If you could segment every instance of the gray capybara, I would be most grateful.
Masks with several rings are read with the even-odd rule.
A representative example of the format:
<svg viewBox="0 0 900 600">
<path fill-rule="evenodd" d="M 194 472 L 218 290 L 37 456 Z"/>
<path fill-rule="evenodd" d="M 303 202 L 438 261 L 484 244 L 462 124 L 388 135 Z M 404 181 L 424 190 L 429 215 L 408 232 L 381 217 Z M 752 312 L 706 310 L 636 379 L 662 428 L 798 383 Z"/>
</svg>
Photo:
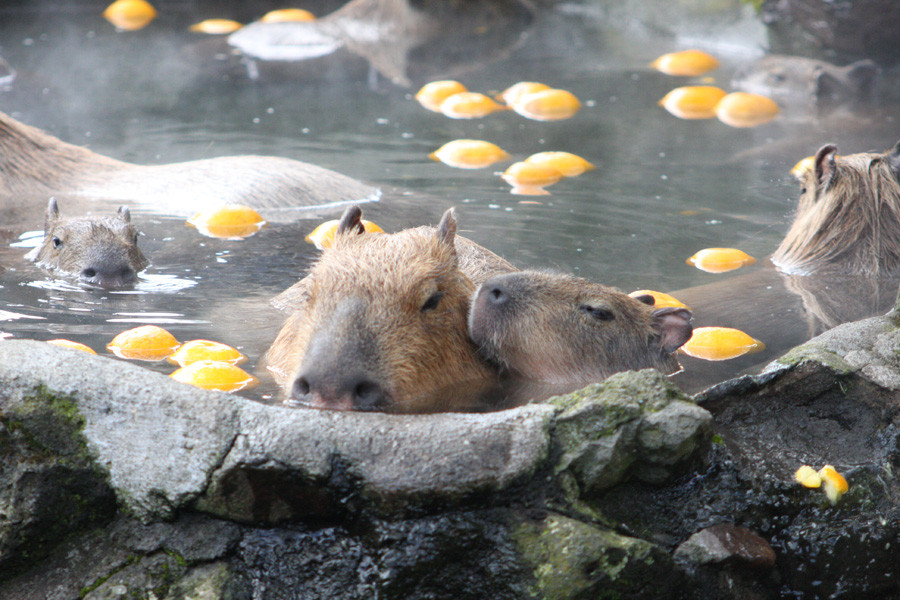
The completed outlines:
<svg viewBox="0 0 900 600">
<path fill-rule="evenodd" d="M 108 289 L 125 287 L 134 283 L 138 272 L 146 268 L 149 262 L 137 245 L 139 233 L 131 223 L 129 208 L 120 207 L 115 216 L 89 216 L 66 218 L 60 216 L 56 199 L 51 198 L 48 202 L 42 244 L 27 253 L 25 257 L 53 274 L 76 278 L 80 283 Z"/>
</svg>

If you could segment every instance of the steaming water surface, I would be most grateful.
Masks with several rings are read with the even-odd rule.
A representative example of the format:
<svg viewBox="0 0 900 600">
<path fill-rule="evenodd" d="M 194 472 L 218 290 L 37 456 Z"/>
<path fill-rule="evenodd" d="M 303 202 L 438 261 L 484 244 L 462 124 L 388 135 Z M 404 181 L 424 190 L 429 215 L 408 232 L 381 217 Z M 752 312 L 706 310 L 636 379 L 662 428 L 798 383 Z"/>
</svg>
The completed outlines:
<svg viewBox="0 0 900 600">
<path fill-rule="evenodd" d="M 17 71 L 14 81 L 0 91 L 0 110 L 68 141 L 125 161 L 154 164 L 233 154 L 286 156 L 320 165 L 385 188 L 382 202 L 364 207 L 364 214 L 388 231 L 437 222 L 444 209 L 456 205 L 461 232 L 519 265 L 570 271 L 627 290 L 646 288 L 668 291 L 719 281 L 731 276 L 702 273 L 684 261 L 702 247 L 733 246 L 761 259 L 772 252 L 784 233 L 799 190 L 787 171 L 825 142 L 837 142 L 842 153 L 885 149 L 897 140 L 899 108 L 891 105 L 825 119 L 787 112 L 770 124 L 744 131 L 716 121 L 679 121 L 656 104 L 668 90 L 695 80 L 667 77 L 645 67 L 661 52 L 699 46 L 720 57 L 724 65 L 711 76 L 726 90 L 732 70 L 759 55 L 766 38 L 750 13 L 738 3 L 707 24 L 708 37 L 692 38 L 691 14 L 669 31 L 634 25 L 634 19 L 595 7 L 563 4 L 543 12 L 516 46 L 414 80 L 409 88 L 392 84 L 357 56 L 327 57 L 301 64 L 251 63 L 233 55 L 223 39 L 188 34 L 185 27 L 199 16 L 175 4 L 145 31 L 119 34 L 99 16 L 103 7 L 83 4 L 69 10 L 0 8 L 0 55 Z M 283 317 L 267 305 L 270 298 L 297 280 L 317 254 L 302 238 L 327 214 L 310 214 L 290 224 L 274 224 L 244 241 L 209 239 L 184 225 L 184 218 L 133 207 L 132 219 L 144 234 L 140 243 L 152 264 L 134 290 L 106 294 L 51 280 L 22 258 L 29 242 L 20 235 L 41 228 L 46 198 L 34 198 L 0 217 L 0 331 L 17 338 L 49 339 L 61 336 L 88 344 L 102 354 L 113 335 L 141 323 L 159 323 L 182 340 L 207 337 L 236 346 L 251 358 L 251 370 L 279 329 Z M 505 111 L 480 120 L 456 121 L 422 109 L 411 96 L 427 80 L 454 77 L 476 91 L 498 91 L 520 80 L 536 80 L 573 91 L 586 105 L 573 119 L 542 124 Z M 492 140 L 520 160 L 534 152 L 557 149 L 578 153 L 599 168 L 550 187 L 551 196 L 515 196 L 497 175 L 508 163 L 477 171 L 454 169 L 426 158 L 439 145 L 459 137 Z M 114 211 L 116 207 L 59 198 L 62 213 Z M 274 393 L 270 384 L 254 392 L 261 398 Z M 765 322 L 750 334 L 765 341 Z M 735 369 L 722 362 L 723 379 Z M 148 365 L 166 373 L 173 367 Z"/>
</svg>

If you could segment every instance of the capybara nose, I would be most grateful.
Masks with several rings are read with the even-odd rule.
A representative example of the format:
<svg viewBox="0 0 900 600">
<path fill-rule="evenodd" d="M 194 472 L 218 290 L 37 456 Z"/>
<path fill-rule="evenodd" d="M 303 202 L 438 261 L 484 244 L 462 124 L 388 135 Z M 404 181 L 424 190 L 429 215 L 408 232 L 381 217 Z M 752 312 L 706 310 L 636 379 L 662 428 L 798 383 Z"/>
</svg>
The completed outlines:
<svg viewBox="0 0 900 600">
<path fill-rule="evenodd" d="M 366 411 L 383 410 L 388 404 L 388 398 L 381 385 L 363 373 L 349 374 L 343 377 L 319 377 L 313 372 L 306 372 L 298 375 L 294 382 L 291 395 L 294 400 L 312 407 L 346 410 Z"/>
<path fill-rule="evenodd" d="M 134 283 L 136 276 L 135 270 L 128 265 L 117 265 L 110 267 L 109 266 L 103 267 L 91 266 L 84 268 L 80 274 L 80 279 L 86 283 L 108 289 L 113 288 L 123 287 Z"/>
</svg>

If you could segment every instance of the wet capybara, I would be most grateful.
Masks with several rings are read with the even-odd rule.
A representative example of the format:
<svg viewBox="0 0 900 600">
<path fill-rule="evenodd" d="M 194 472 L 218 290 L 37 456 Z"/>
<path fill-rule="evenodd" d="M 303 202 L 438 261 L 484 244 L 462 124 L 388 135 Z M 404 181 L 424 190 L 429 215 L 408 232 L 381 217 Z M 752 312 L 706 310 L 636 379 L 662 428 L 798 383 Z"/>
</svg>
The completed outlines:
<svg viewBox="0 0 900 600">
<path fill-rule="evenodd" d="M 477 385 L 494 377 L 491 369 L 480 360 L 467 333 L 466 323 L 470 299 L 476 287 L 467 272 L 477 279 L 513 269 L 509 263 L 470 241 L 456 237 L 456 220 L 452 209 L 444 214 L 437 228 L 419 227 L 392 234 L 362 232 L 359 207 L 352 207 L 342 216 L 333 245 L 324 251 L 307 276 L 279 297 L 276 305 L 293 310 L 265 357 L 267 365 L 290 401 L 309 406 L 349 410 L 380 410 L 396 412 L 431 412 L 447 390 L 467 382 Z"/>
<path fill-rule="evenodd" d="M 149 263 L 137 244 L 139 232 L 131 223 L 129 209 L 121 206 L 116 215 L 111 217 L 92 216 L 65 218 L 60 216 L 56 199 L 52 198 L 48 202 L 42 244 L 26 254 L 26 258 L 54 274 L 76 278 L 80 283 L 108 289 L 125 287 L 134 283 L 138 272 L 146 268 Z"/>
<path fill-rule="evenodd" d="M 882 153 L 861 153 L 838 157 L 836 145 L 825 145 L 816 152 L 812 167 L 802 175 L 802 192 L 791 228 L 772 257 L 772 262 L 781 270 L 790 274 L 807 275 L 822 271 L 829 271 L 870 276 L 890 276 L 900 272 L 900 141 L 892 149 Z"/>
<path fill-rule="evenodd" d="M 486 359 L 518 377 L 556 383 L 585 383 L 599 381 L 618 371 L 648 368 L 655 368 L 668 373 L 678 369 L 678 363 L 671 354 L 691 337 L 691 312 L 682 308 L 652 308 L 653 297 L 631 298 L 618 290 L 566 274 L 532 271 L 521 271 L 493 277 L 481 285 L 472 303 L 469 319 L 470 336 Z"/>
<path fill-rule="evenodd" d="M 739 68 L 732 80 L 732 85 L 738 89 L 771 97 L 780 103 L 803 102 L 810 104 L 820 104 L 851 103 L 855 101 L 871 99 L 879 73 L 878 67 L 870 60 L 861 60 L 842 67 L 819 60 L 796 56 L 768 55 Z"/>
<path fill-rule="evenodd" d="M 259 210 L 314 206 L 352 201 L 363 202 L 377 199 L 380 191 L 332 170 L 286 158 L 245 155 L 215 158 L 169 164 L 145 166 L 119 161 L 62 141 L 40 130 L 23 124 L 0 111 L 0 207 L 37 196 L 78 196 L 125 203 L 142 203 L 162 212 L 190 215 L 204 209 L 230 203 L 244 204 Z M 296 218 L 290 211 L 273 210 L 264 214 L 270 222 Z"/>
</svg>

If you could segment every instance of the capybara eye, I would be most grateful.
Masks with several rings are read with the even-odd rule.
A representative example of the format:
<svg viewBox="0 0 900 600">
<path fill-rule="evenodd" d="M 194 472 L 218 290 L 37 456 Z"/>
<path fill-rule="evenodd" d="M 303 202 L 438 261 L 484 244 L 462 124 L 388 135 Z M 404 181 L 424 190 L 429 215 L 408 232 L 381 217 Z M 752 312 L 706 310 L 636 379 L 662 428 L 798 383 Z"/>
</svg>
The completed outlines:
<svg viewBox="0 0 900 600">
<path fill-rule="evenodd" d="M 421 309 L 423 312 L 435 309 L 439 304 L 444 295 L 443 292 L 436 292 L 426 300 Z"/>
<path fill-rule="evenodd" d="M 579 308 L 588 314 L 597 320 L 606 321 L 614 320 L 615 316 L 612 311 L 601 307 L 595 307 L 588 305 L 583 305 Z"/>
<path fill-rule="evenodd" d="M 54 236 L 52 239 L 52 243 L 54 248 L 59 248 L 62 244 L 62 240 L 58 237 Z"/>
</svg>

